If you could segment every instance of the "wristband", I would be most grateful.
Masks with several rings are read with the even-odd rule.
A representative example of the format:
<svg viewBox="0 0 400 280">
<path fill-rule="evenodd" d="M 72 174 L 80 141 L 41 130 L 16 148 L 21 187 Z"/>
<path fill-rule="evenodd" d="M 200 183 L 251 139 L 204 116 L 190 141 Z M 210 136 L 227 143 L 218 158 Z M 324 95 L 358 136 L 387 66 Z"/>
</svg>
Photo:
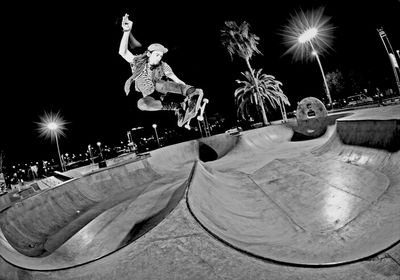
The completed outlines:
<svg viewBox="0 0 400 280">
<path fill-rule="evenodd" d="M 131 30 L 132 29 L 127 30 L 123 29 L 123 32 L 130 32 Z"/>
</svg>

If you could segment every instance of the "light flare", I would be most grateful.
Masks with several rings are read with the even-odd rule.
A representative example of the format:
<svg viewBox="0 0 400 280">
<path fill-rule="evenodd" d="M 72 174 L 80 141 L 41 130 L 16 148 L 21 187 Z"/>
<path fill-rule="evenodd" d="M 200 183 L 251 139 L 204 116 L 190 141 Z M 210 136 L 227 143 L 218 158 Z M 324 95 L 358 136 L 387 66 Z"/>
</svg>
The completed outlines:
<svg viewBox="0 0 400 280">
<path fill-rule="evenodd" d="M 298 40 L 300 43 L 304 43 L 311 40 L 318 35 L 318 29 L 314 27 L 309 29 L 308 29 L 301 34 L 298 39 Z"/>
<path fill-rule="evenodd" d="M 324 16 L 324 8 L 318 8 L 318 9 L 306 11 L 301 10 L 292 14 L 288 22 L 283 28 L 281 34 L 283 38 L 283 44 L 288 48 L 284 55 L 292 53 L 294 60 L 310 60 L 313 56 L 310 55 L 314 49 L 318 54 L 322 54 L 330 49 L 333 39 L 333 31 L 335 27 L 329 23 L 330 17 Z"/>
<path fill-rule="evenodd" d="M 37 123 L 39 127 L 38 128 L 39 136 L 48 139 L 50 138 L 53 142 L 59 135 L 64 136 L 65 136 L 64 130 L 65 131 L 66 129 L 65 125 L 68 123 L 62 118 L 62 117 L 59 112 L 55 113 L 51 112 L 45 112 L 40 118 L 40 122 L 37 122 Z"/>
</svg>

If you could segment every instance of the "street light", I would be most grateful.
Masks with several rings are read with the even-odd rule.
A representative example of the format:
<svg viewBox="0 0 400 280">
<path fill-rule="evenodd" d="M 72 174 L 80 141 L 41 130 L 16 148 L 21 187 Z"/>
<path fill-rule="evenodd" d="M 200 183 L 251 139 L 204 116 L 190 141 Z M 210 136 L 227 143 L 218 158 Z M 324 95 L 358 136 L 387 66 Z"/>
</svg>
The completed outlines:
<svg viewBox="0 0 400 280">
<path fill-rule="evenodd" d="M 101 142 L 98 142 L 96 143 L 99 148 L 99 152 L 100 154 L 101 160 L 104 160 L 101 147 Z"/>
<path fill-rule="evenodd" d="M 101 161 L 99 163 L 99 168 L 107 167 L 107 164 L 103 156 L 101 145 L 101 142 L 98 142 L 96 143 L 99 148 L 99 150 Z"/>
<path fill-rule="evenodd" d="M 94 160 L 93 157 L 92 152 L 91 148 L 92 150 L 90 143 L 88 146 L 88 149 L 90 160 L 92 163 L 93 164 L 94 164 Z"/>
<path fill-rule="evenodd" d="M 52 122 L 47 125 L 47 126 L 51 133 L 54 133 L 55 137 L 54 135 L 55 138 L 57 149 L 60 162 L 62 171 L 66 171 L 65 169 L 64 162 L 61 157 L 61 155 L 58 140 L 58 133 L 59 125 L 56 123 Z"/>
<path fill-rule="evenodd" d="M 318 29 L 314 27 L 311 28 L 306 30 L 298 37 L 298 40 L 301 45 L 302 44 L 309 43 L 311 47 L 312 51 L 311 54 L 316 57 L 317 61 L 319 65 L 324 82 L 329 103 L 330 104 L 332 104 L 332 102 L 328 85 L 326 79 L 321 62 L 320 61 L 318 53 L 315 49 L 313 44 L 312 41 L 317 35 L 318 37 Z"/>
<path fill-rule="evenodd" d="M 157 124 L 153 124 L 152 127 L 154 128 L 157 141 L 158 145 L 158 147 L 160 147 L 159 136 L 158 138 L 157 128 Z"/>
<path fill-rule="evenodd" d="M 46 137 L 44 138 L 49 138 L 56 141 L 56 143 L 60 164 L 61 168 L 63 172 L 67 170 L 66 169 L 63 161 L 61 155 L 58 140 L 58 136 L 60 135 L 65 136 L 64 130 L 66 129 L 65 126 L 66 123 L 60 115 L 58 111 L 58 113 L 51 113 L 53 112 L 47 113 L 45 112 L 43 116 L 40 117 L 41 122 L 37 123 L 39 126 L 38 130 L 41 136 Z"/>
<path fill-rule="evenodd" d="M 319 56 L 319 54 L 330 48 L 330 43 L 333 37 L 332 32 L 334 28 L 331 24 L 327 24 L 330 18 L 323 15 L 324 8 L 318 8 L 320 9 L 305 12 L 301 11 L 292 16 L 288 23 L 283 30 L 284 44 L 288 46 L 288 50 L 284 53 L 292 53 L 295 60 L 310 59 L 310 48 L 312 56 L 316 58 L 320 68 L 323 78 L 326 91 L 326 94 L 330 104 L 332 104 L 329 88 L 326 79 Z"/>
</svg>

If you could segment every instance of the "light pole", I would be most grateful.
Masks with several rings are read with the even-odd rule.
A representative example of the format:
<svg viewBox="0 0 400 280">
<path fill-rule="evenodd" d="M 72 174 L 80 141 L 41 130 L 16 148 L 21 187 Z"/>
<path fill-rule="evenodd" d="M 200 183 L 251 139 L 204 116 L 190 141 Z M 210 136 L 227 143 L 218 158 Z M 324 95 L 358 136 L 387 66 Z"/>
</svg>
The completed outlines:
<svg viewBox="0 0 400 280">
<path fill-rule="evenodd" d="M 311 54 L 315 56 L 319 65 L 323 78 L 325 86 L 327 98 L 329 103 L 332 104 L 332 101 L 328 85 L 326 79 L 319 56 L 323 52 L 329 48 L 333 37 L 332 32 L 334 28 L 329 22 L 329 17 L 324 16 L 324 8 L 317 8 L 319 9 L 310 10 L 305 12 L 301 10 L 292 15 L 287 25 L 285 25 L 282 33 L 284 41 L 284 43 L 288 48 L 285 53 L 292 53 L 295 60 L 306 60 L 310 59 L 310 48 L 311 50 Z"/>
<path fill-rule="evenodd" d="M 130 152 L 133 152 L 134 148 L 133 147 L 134 142 L 133 144 L 132 132 L 130 131 L 127 132 L 128 142 L 128 147 Z"/>
<path fill-rule="evenodd" d="M 107 167 L 107 164 L 103 156 L 101 145 L 101 142 L 98 142 L 96 143 L 99 148 L 99 150 L 101 161 L 99 163 L 99 168 Z"/>
<path fill-rule="evenodd" d="M 104 160 L 101 147 L 101 142 L 98 142 L 96 143 L 99 149 L 99 153 L 102 161 Z"/>
<path fill-rule="evenodd" d="M 39 131 L 39 135 L 56 141 L 57 149 L 60 163 L 62 171 L 66 171 L 64 163 L 61 156 L 58 140 L 58 136 L 60 135 L 65 136 L 64 132 L 66 123 L 62 117 L 61 117 L 59 112 L 55 113 L 50 112 L 49 114 L 45 112 L 43 116 L 39 117 L 41 121 L 37 123 L 39 126 L 37 130 Z"/>
<path fill-rule="evenodd" d="M 396 58 L 395 53 L 387 36 L 383 28 L 377 29 L 382 41 L 382 42 L 389 57 L 393 70 L 397 86 L 398 92 L 400 95 L 400 70 L 399 65 Z M 397 49 L 397 55 L 400 59 L 399 55 L 399 51 Z"/>
<path fill-rule="evenodd" d="M 47 127 L 55 139 L 58 153 L 60 163 L 62 171 L 66 171 L 65 168 L 64 163 L 61 156 L 58 140 L 58 137 L 59 127 L 58 123 L 54 122 L 49 122 L 48 124 L 47 122 Z"/>
<path fill-rule="evenodd" d="M 154 128 L 157 141 L 158 145 L 158 147 L 160 147 L 159 136 L 158 138 L 157 128 L 157 124 L 153 124 L 152 127 Z"/>
<path fill-rule="evenodd" d="M 318 52 L 316 51 L 312 42 L 312 40 L 318 36 L 318 30 L 316 27 L 312 27 L 302 32 L 298 38 L 299 43 L 302 44 L 309 43 L 311 47 L 312 51 L 312 56 L 313 54 L 316 58 L 319 65 L 324 82 L 327 96 L 330 105 L 332 102 L 329 89 L 324 72 L 319 57 Z"/>
<path fill-rule="evenodd" d="M 94 164 L 94 161 L 91 149 L 92 149 L 90 143 L 88 146 L 88 150 L 91 163 Z"/>
</svg>

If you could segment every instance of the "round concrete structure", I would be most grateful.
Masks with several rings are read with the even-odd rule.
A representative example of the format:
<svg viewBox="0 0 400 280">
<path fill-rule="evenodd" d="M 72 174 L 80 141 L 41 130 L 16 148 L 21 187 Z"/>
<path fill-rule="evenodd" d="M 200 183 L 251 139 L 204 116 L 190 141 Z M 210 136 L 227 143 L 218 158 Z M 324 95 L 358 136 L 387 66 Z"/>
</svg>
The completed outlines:
<svg viewBox="0 0 400 280">
<path fill-rule="evenodd" d="M 328 124 L 326 120 L 327 116 L 327 111 L 323 103 L 318 99 L 314 97 L 307 97 L 300 101 L 297 108 L 296 115 L 298 123 L 298 127 L 296 131 L 297 132 L 306 136 L 311 137 L 318 137 L 325 133 Z"/>
</svg>

